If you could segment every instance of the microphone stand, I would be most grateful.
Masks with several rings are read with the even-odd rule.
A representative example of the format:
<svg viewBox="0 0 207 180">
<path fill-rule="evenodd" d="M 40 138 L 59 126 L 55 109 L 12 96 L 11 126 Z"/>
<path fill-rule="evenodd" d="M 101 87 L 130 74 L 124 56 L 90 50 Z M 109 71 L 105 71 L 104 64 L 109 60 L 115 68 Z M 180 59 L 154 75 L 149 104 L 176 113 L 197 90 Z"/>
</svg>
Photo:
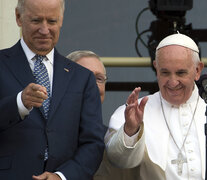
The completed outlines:
<svg viewBox="0 0 207 180">
<path fill-rule="evenodd" d="M 207 106 L 206 104 L 206 109 L 205 114 L 206 118 L 206 122 L 204 126 L 206 139 L 206 149 L 205 147 L 206 151 L 206 160 L 205 163 L 206 161 L 205 172 L 205 180 L 207 180 L 207 169 L 206 171 L 207 165 Z M 205 98 L 205 103 L 207 103 L 207 95 Z"/>
</svg>

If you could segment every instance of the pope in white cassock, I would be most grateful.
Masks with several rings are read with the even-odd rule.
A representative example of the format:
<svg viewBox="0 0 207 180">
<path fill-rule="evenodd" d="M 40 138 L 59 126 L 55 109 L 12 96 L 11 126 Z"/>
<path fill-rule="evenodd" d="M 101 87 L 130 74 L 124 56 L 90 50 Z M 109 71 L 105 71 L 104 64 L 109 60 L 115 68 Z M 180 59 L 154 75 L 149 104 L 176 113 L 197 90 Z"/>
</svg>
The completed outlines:
<svg viewBox="0 0 207 180">
<path fill-rule="evenodd" d="M 138 99 L 141 88 L 136 88 L 129 96 L 125 105 L 121 106 L 115 111 L 110 120 L 108 131 L 105 138 L 107 154 L 110 161 L 117 166 L 123 168 L 130 168 L 138 166 L 137 171 L 140 180 L 204 180 L 205 176 L 205 140 L 204 125 L 206 121 L 205 111 L 206 107 L 204 100 L 199 97 L 198 89 L 194 81 L 199 79 L 202 70 L 204 66 L 199 57 L 199 51 L 197 46 L 193 40 L 187 36 L 182 34 L 174 34 L 163 39 L 159 44 L 156 50 L 156 57 L 153 63 L 157 73 L 157 78 L 160 91 L 148 96 Z"/>
</svg>

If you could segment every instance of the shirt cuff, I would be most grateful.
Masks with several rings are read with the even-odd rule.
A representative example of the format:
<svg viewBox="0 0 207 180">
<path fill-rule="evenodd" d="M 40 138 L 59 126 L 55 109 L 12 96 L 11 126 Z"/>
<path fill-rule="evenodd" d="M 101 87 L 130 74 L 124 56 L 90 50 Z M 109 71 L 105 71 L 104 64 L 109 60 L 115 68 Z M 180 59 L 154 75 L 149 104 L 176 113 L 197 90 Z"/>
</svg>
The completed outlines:
<svg viewBox="0 0 207 180">
<path fill-rule="evenodd" d="M 22 92 L 22 91 L 18 93 L 17 97 L 17 101 L 18 111 L 21 118 L 21 119 L 25 119 L 23 118 L 27 115 L 29 115 L 29 112 L 32 110 L 29 111 L 24 105 L 21 98 Z"/>
<path fill-rule="evenodd" d="M 137 142 L 141 137 L 143 133 L 143 125 L 142 123 L 137 133 L 132 136 L 128 136 L 124 131 L 124 141 L 126 146 L 130 147 L 134 147 Z"/>
<path fill-rule="evenodd" d="M 64 175 L 60 172 L 59 171 L 54 173 L 57 174 L 61 179 L 62 180 L 67 180 Z"/>
<path fill-rule="evenodd" d="M 124 131 L 124 139 L 126 146 L 132 147 L 136 144 L 138 135 L 139 134 L 139 130 L 137 133 L 132 136 L 128 136 Z"/>
</svg>

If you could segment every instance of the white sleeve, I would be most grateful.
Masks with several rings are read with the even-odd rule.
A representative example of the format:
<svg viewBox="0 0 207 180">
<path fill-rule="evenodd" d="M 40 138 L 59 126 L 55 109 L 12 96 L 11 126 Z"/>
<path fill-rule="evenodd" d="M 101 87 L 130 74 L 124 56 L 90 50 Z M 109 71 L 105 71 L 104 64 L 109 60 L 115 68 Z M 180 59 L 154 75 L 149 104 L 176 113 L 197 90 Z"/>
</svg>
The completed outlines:
<svg viewBox="0 0 207 180">
<path fill-rule="evenodd" d="M 127 146 L 125 142 L 124 141 L 124 130 L 123 125 L 119 130 L 114 133 L 113 134 L 109 140 L 106 145 L 106 149 L 107 155 L 111 163 L 118 167 L 123 168 L 132 168 L 138 166 L 141 162 L 144 155 L 145 146 L 144 141 L 144 134 L 143 132 L 139 133 L 141 134 L 141 138 L 137 138 L 136 143 L 135 142 L 134 146 Z"/>
<path fill-rule="evenodd" d="M 63 174 L 64 173 L 62 173 L 58 171 L 59 172 L 55 172 L 55 174 L 57 174 L 61 179 L 62 180 L 67 180 Z"/>
<path fill-rule="evenodd" d="M 28 115 L 31 110 L 30 111 L 24 106 L 21 98 L 22 92 L 22 91 L 18 93 L 17 98 L 17 103 L 18 109 L 21 119 L 24 119 L 25 116 Z"/>
<path fill-rule="evenodd" d="M 124 112 L 126 107 L 127 106 L 123 105 L 119 107 L 112 115 L 109 122 L 109 128 L 112 129 L 116 130 L 116 131 L 121 128 L 121 126 L 125 123 L 125 119 Z"/>
<path fill-rule="evenodd" d="M 130 137 L 130 141 L 129 144 L 127 138 L 125 139 L 125 135 L 123 126 L 125 121 L 124 110 L 125 112 L 125 105 L 123 105 L 118 108 L 111 117 L 109 124 L 109 128 L 105 136 L 105 140 L 106 148 L 107 155 L 111 163 L 118 167 L 125 168 L 131 168 L 137 166 L 141 161 L 144 154 L 144 147 L 145 149 L 144 140 L 144 136 L 143 129 L 145 128 L 139 128 L 143 130 L 141 132 L 140 134 L 140 130 L 136 135 L 132 137 L 132 142 Z M 125 143 L 125 140 L 128 142 Z"/>
<path fill-rule="evenodd" d="M 132 147 L 137 143 L 138 139 L 139 131 L 137 133 L 132 136 L 128 136 L 124 131 L 124 141 L 127 147 Z"/>
<path fill-rule="evenodd" d="M 125 105 L 123 105 L 119 107 L 113 114 L 110 119 L 109 123 L 109 127 L 107 132 L 106 133 L 105 138 L 105 142 L 108 142 L 113 134 L 121 128 L 121 127 L 125 122 L 125 118 L 124 113 L 125 109 Z M 130 147 L 134 146 L 137 141 L 137 140 L 139 133 L 138 131 L 136 134 L 130 137 L 125 133 L 124 134 L 124 140 L 127 146 L 132 146 Z"/>
</svg>

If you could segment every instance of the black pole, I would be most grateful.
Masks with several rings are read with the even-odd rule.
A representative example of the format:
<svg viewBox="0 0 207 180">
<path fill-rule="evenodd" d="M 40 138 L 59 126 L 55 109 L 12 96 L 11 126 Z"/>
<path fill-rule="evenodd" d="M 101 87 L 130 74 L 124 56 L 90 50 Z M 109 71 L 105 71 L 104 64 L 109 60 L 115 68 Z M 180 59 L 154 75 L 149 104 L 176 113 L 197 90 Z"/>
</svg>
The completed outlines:
<svg viewBox="0 0 207 180">
<path fill-rule="evenodd" d="M 205 129 L 206 143 L 206 166 L 204 167 L 207 168 L 207 107 L 206 105 L 206 110 L 205 114 L 206 118 Z M 205 180 L 207 180 L 207 170 L 205 169 L 205 176 Z M 206 103 L 206 100 L 205 101 Z"/>
</svg>

